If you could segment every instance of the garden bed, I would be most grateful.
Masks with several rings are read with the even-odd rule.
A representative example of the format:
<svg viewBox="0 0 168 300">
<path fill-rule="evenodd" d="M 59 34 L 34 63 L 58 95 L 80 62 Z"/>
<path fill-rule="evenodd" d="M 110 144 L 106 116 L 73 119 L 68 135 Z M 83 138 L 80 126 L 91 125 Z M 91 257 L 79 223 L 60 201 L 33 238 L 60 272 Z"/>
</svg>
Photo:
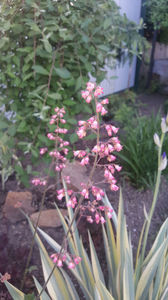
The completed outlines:
<svg viewBox="0 0 168 300">
<path fill-rule="evenodd" d="M 5 191 L 0 190 L 0 220 L 1 224 L 0 229 L 0 271 L 3 275 L 6 271 L 11 274 L 11 278 L 10 282 L 19 288 L 26 263 L 27 256 L 29 251 L 32 235 L 26 220 L 23 220 L 11 223 L 9 219 L 5 218 L 2 212 L 2 208 L 4 204 L 8 191 L 28 191 L 18 186 L 15 177 L 13 177 L 8 180 L 5 187 Z M 131 186 L 129 182 L 121 177 L 120 176 L 119 181 L 122 187 L 122 191 L 123 195 L 125 212 L 127 219 L 128 228 L 131 233 L 133 249 L 135 253 L 140 233 L 144 219 L 144 204 L 148 212 L 150 207 L 152 198 L 152 191 L 148 190 L 144 191 L 138 190 Z M 160 226 L 166 218 L 168 214 L 168 205 L 167 196 L 168 184 L 167 180 L 163 177 L 158 201 L 151 226 L 148 247 L 149 248 Z M 25 292 L 30 293 L 34 290 L 34 286 L 32 278 L 32 274 L 35 274 L 39 281 L 44 280 L 39 267 L 40 263 L 40 259 L 38 250 L 35 246 L 30 266 L 37 266 L 36 270 L 33 271 L 28 274 L 25 285 Z M 160 97 L 160 95 L 146 96 L 140 96 L 140 101 L 148 105 L 141 108 L 141 113 L 143 114 L 150 115 L 153 109 L 157 112 L 156 106 L 161 107 L 165 99 Z M 102 250 L 102 236 L 97 233 L 101 231 L 100 226 L 96 225 L 93 226 L 87 223 L 87 227 L 91 230 L 92 236 L 100 257 L 100 262 L 104 264 L 104 253 Z M 61 226 L 56 228 L 45 228 L 45 231 L 54 238 L 57 242 L 61 243 L 63 234 L 63 230 Z M 118 206 L 119 192 L 111 192 L 111 190 L 106 187 L 106 192 L 109 199 L 116 211 Z M 34 201 L 33 202 L 34 207 L 37 209 L 41 200 L 42 195 L 39 191 L 39 189 L 30 188 L 30 192 L 32 192 Z M 48 193 L 46 197 L 45 208 L 54 208 L 55 197 L 54 193 Z M 83 236 L 84 242 L 87 246 L 87 235 L 86 224 L 83 219 L 79 224 L 80 233 Z M 11 299 L 6 292 L 6 289 L 4 285 L 0 283 L 0 300 L 6 300 Z M 100 171 L 93 180 L 101 180 L 102 176 Z M 49 247 L 46 248 L 50 251 Z"/>
</svg>

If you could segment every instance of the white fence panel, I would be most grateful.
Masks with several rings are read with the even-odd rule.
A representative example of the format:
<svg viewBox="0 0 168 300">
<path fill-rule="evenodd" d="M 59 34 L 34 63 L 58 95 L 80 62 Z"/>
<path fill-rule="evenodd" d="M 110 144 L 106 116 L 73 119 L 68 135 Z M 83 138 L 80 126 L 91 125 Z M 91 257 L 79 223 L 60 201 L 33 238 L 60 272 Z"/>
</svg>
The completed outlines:
<svg viewBox="0 0 168 300">
<path fill-rule="evenodd" d="M 117 65 L 116 69 L 112 70 L 106 66 L 105 69 L 107 70 L 107 74 L 106 78 L 101 84 L 101 85 L 104 89 L 104 94 L 106 95 L 126 89 L 126 88 L 134 86 L 135 78 L 136 66 L 136 62 L 137 60 L 135 56 L 134 58 L 131 67 L 130 66 L 128 61 L 123 65 L 122 63 Z M 141 0 L 115 0 L 116 4 L 121 8 L 121 13 L 123 14 L 125 13 L 129 19 L 137 23 L 139 23 L 140 19 L 141 9 Z M 110 78 L 112 77 L 117 77 L 114 79 Z"/>
</svg>

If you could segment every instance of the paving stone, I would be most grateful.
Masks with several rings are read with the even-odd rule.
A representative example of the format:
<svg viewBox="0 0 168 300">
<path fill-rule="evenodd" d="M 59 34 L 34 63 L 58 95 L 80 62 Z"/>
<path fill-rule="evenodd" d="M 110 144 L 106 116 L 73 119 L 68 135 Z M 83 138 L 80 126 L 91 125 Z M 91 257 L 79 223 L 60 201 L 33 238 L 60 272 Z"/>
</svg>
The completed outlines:
<svg viewBox="0 0 168 300">
<path fill-rule="evenodd" d="M 63 169 L 62 174 L 64 176 L 70 176 L 70 182 L 72 183 L 68 184 L 68 186 L 69 189 L 73 189 L 75 191 L 80 191 L 82 190 L 81 183 L 83 183 L 87 184 L 88 180 L 88 178 L 86 166 L 82 166 L 78 161 L 73 161 L 75 162 L 68 162 L 66 163 L 66 167 Z"/>
<path fill-rule="evenodd" d="M 25 219 L 25 217 L 21 212 L 18 207 L 19 205 L 25 213 L 29 215 L 33 213 L 35 210 L 36 209 L 32 207 L 32 196 L 31 192 L 26 191 L 24 192 L 17 192 L 9 191 L 7 195 L 4 206 L 3 207 L 3 216 L 7 218 L 11 223 L 15 223 L 19 221 L 21 221 Z"/>
<path fill-rule="evenodd" d="M 62 225 L 59 215 L 56 209 L 51 209 L 47 210 L 43 210 L 41 213 L 39 220 L 38 226 L 41 227 L 58 227 Z M 35 224 L 36 224 L 39 213 L 38 211 L 37 213 L 33 213 L 30 217 L 31 221 Z M 60 209 L 60 210 L 64 217 L 68 215 L 68 213 L 66 209 Z"/>
</svg>

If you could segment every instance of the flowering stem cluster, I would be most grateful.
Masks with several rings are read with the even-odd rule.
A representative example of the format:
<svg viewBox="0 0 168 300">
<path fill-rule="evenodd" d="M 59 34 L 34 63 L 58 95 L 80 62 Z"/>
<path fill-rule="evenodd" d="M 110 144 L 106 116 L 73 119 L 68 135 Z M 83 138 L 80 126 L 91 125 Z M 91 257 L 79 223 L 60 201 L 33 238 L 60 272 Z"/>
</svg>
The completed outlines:
<svg viewBox="0 0 168 300">
<path fill-rule="evenodd" d="M 102 100 L 98 98 L 103 94 L 103 89 L 92 82 L 88 82 L 85 91 L 82 91 L 82 98 L 88 103 L 94 100 L 96 115 L 85 121 L 80 120 L 78 123 L 79 126 L 76 133 L 80 139 L 84 138 L 89 130 L 95 133 L 97 137 L 95 146 L 89 151 L 83 150 L 81 149 L 74 152 L 74 158 L 79 160 L 82 166 L 90 164 L 90 158 L 93 157 L 94 161 L 87 184 L 81 182 L 80 198 L 78 199 L 77 193 L 70 189 L 66 190 L 65 184 L 61 189 L 57 190 L 57 198 L 60 202 L 65 197 L 65 193 L 68 193 L 69 199 L 66 205 L 75 209 L 74 215 L 62 244 L 61 249 L 59 254 L 52 254 L 51 257 L 55 265 L 51 273 L 42 290 L 44 290 L 53 272 L 55 267 L 62 267 L 65 260 L 69 268 L 73 268 L 81 261 L 81 257 L 70 257 L 64 246 L 69 235 L 73 224 L 80 210 L 82 215 L 86 215 L 86 219 L 90 223 L 102 224 L 106 222 L 104 216 L 105 213 L 108 218 L 112 218 L 113 211 L 108 207 L 102 205 L 101 201 L 104 195 L 104 191 L 95 183 L 93 183 L 93 177 L 95 170 L 101 167 L 104 169 L 104 182 L 109 183 L 111 191 L 117 191 L 119 188 L 116 183 L 117 182 L 114 176 L 114 173 L 121 170 L 121 166 L 115 163 L 116 159 L 115 152 L 121 151 L 122 147 L 118 138 L 116 135 L 119 129 L 110 124 L 106 125 L 100 125 L 100 118 L 107 113 L 105 106 L 108 102 L 107 98 Z M 68 148 L 69 142 L 64 140 L 62 136 L 67 133 L 67 129 L 63 128 L 63 126 L 67 121 L 64 119 L 65 109 L 56 107 L 55 111 L 50 120 L 50 125 L 55 125 L 54 131 L 47 134 L 48 139 L 54 141 L 54 148 L 51 152 L 47 147 L 40 149 L 40 155 L 47 153 L 52 157 L 52 165 L 57 173 L 62 171 L 66 164 L 66 156 L 68 153 Z M 49 179 L 41 178 L 36 178 L 31 181 L 35 185 L 47 185 Z M 100 128 L 103 126 L 107 133 L 108 141 L 100 141 Z M 65 183 L 70 184 L 70 176 L 62 178 Z M 88 201 L 92 195 L 93 201 Z M 85 211 L 90 212 L 90 214 L 85 214 Z M 84 199 L 87 204 L 83 205 Z M 36 223 L 36 229 L 37 231 L 38 222 Z M 37 296 L 40 297 L 41 293 Z M 44 202 L 44 196 L 43 198 L 43 204 Z"/>
</svg>

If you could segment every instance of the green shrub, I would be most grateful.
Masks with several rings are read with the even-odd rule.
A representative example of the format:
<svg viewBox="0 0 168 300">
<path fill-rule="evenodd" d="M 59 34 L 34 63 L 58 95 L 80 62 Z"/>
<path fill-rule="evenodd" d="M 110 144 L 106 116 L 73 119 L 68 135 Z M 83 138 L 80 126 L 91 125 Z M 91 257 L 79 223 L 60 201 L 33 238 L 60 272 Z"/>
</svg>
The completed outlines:
<svg viewBox="0 0 168 300">
<path fill-rule="evenodd" d="M 71 1 L 65 0 L 59 1 L 43 0 L 39 1 L 29 0 L 22 1 L 18 0 L 11 0 L 2 2 L 0 19 L 1 35 L 0 47 L 1 51 L 0 62 L 1 68 L 0 79 L 1 83 L 0 90 L 0 107 L 3 103 L 7 111 L 14 111 L 16 114 L 16 121 L 15 125 L 17 138 L 19 137 L 19 147 L 25 152 L 30 152 L 37 160 L 39 146 L 41 142 L 40 138 L 40 134 L 45 132 L 50 113 L 49 110 L 58 106 L 65 106 L 67 113 L 67 127 L 73 126 L 74 115 L 81 112 L 93 113 L 80 99 L 80 90 L 88 80 L 90 74 L 96 78 L 100 83 L 105 77 L 105 72 L 103 68 L 107 59 L 112 57 L 113 64 L 121 56 L 124 49 L 128 49 L 130 57 L 143 51 L 144 39 L 139 35 L 138 30 L 141 27 L 130 21 L 124 16 L 120 15 L 119 8 L 114 1 L 108 0 L 85 0 Z M 110 68 L 110 59 L 108 64 Z"/>
<path fill-rule="evenodd" d="M 124 92 L 117 93 L 109 96 L 108 113 L 109 114 L 103 118 L 106 120 L 112 120 L 116 121 L 119 125 L 120 128 L 125 129 L 127 128 L 132 121 L 133 118 L 135 117 L 137 105 L 138 105 L 136 102 L 136 95 L 133 91 L 129 90 L 125 90 Z"/>
<path fill-rule="evenodd" d="M 121 158 L 121 163 L 123 166 L 123 172 L 130 180 L 132 184 L 139 188 L 153 188 L 156 177 L 158 160 L 157 162 L 157 156 L 156 147 L 153 140 L 153 136 L 155 132 L 160 132 L 160 115 L 158 112 L 157 116 L 147 117 L 138 117 L 132 121 L 132 125 L 127 128 L 125 135 L 121 137 L 121 142 L 123 146 L 123 151 L 117 155 Z M 168 145 L 166 144 L 164 148 L 168 150 Z"/>
</svg>

